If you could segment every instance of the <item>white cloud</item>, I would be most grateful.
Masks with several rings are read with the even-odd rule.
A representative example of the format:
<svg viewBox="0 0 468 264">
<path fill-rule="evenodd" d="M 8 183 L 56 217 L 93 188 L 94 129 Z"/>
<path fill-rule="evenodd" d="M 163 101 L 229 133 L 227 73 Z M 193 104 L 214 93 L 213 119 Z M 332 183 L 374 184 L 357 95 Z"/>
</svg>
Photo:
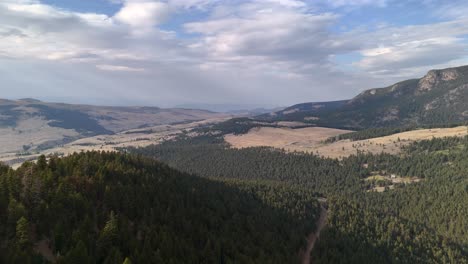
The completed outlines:
<svg viewBox="0 0 468 264">
<path fill-rule="evenodd" d="M 190 47 L 195 50 L 203 50 L 205 54 L 209 54 L 209 61 L 204 62 L 203 67 L 207 68 L 211 62 L 218 67 L 222 65 L 236 68 L 241 63 L 243 68 L 262 70 L 276 75 L 281 72 L 288 76 L 295 75 L 308 72 L 302 70 L 313 65 L 321 65 L 328 68 L 330 54 L 352 51 L 355 44 L 329 32 L 328 28 L 339 18 L 334 14 L 327 13 L 321 14 L 311 14 L 302 8 L 298 1 L 271 1 L 262 1 L 231 7 L 231 15 L 226 17 L 214 17 L 205 21 L 194 22 L 186 24 L 185 27 L 188 32 L 203 34 L 202 38 L 194 43 Z M 300 72 L 289 72 L 297 69 Z"/>
<path fill-rule="evenodd" d="M 430 68 L 463 63 L 467 55 L 464 36 L 468 33 L 468 21 L 460 17 L 444 22 L 412 26 L 395 26 L 384 24 L 373 31 L 361 28 L 344 32 L 334 30 L 344 14 L 319 11 L 312 1 L 286 0 L 119 0 L 120 10 L 114 15 L 77 12 L 44 4 L 37 0 L 2 0 L 0 4 L 0 63 L 2 87 L 19 87 L 1 92 L 5 96 L 23 93 L 17 97 L 30 97 L 42 91 L 55 94 L 80 96 L 73 90 L 82 89 L 96 98 L 104 98 L 111 94 L 123 99 L 154 103 L 208 102 L 231 103 L 242 101 L 246 103 L 287 104 L 305 101 L 340 99 L 352 96 L 359 90 L 418 76 Z M 348 1 L 338 0 L 330 10 L 376 4 L 381 7 L 388 2 L 362 0 Z M 334 59 L 337 55 L 358 54 L 362 57 L 348 63 L 352 71 L 342 72 Z M 166 21 L 189 21 L 181 27 L 186 32 L 170 32 L 160 29 Z M 25 81 L 25 74 L 33 80 Z M 172 20 L 170 16 L 180 16 Z"/>
<path fill-rule="evenodd" d="M 353 6 L 361 6 L 372 5 L 381 7 L 385 7 L 389 1 L 390 0 L 328 0 L 327 3 L 332 6 L 334 7 Z"/>
<path fill-rule="evenodd" d="M 163 2 L 147 0 L 141 0 L 139 1 L 134 0 L 130 1 L 126 1 L 123 6 L 121 10 L 114 16 L 116 20 L 129 25 L 139 30 L 145 31 L 151 29 L 157 25 L 163 22 L 168 17 L 169 13 L 169 8 L 167 4 Z"/>
<path fill-rule="evenodd" d="M 145 70 L 146 69 L 140 68 L 135 68 L 126 66 L 118 65 L 96 65 L 96 68 L 106 71 L 123 72 L 144 72 Z"/>
<path fill-rule="evenodd" d="M 212 6 L 223 1 L 224 0 L 169 0 L 168 3 L 171 7 L 178 8 L 190 9 L 193 8 L 201 10 L 204 10 L 211 6 Z"/>
<path fill-rule="evenodd" d="M 263 2 L 268 3 L 272 3 L 281 5 L 286 7 L 293 8 L 305 7 L 306 5 L 307 4 L 302 1 L 292 0 L 263 0 Z M 262 2 L 261 0 L 260 2 Z"/>
<path fill-rule="evenodd" d="M 407 76 L 415 76 L 415 69 L 419 69 L 416 74 L 420 74 L 438 65 L 443 65 L 467 56 L 466 42 L 464 37 L 468 32 L 467 20 L 461 19 L 448 22 L 443 22 L 432 24 L 401 27 L 383 27 L 374 32 L 364 32 L 360 34 L 356 34 L 357 38 L 363 39 L 363 48 L 361 52 L 363 59 L 355 63 L 355 65 L 371 73 L 384 76 L 387 75 L 404 76 L 406 71 Z"/>
</svg>

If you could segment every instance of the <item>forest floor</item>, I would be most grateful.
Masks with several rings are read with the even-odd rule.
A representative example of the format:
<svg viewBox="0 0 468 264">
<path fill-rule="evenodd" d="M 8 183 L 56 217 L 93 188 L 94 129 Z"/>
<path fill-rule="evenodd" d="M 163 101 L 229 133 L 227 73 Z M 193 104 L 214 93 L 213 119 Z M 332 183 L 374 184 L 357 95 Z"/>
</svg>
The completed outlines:
<svg viewBox="0 0 468 264">
<path fill-rule="evenodd" d="M 35 244 L 34 249 L 34 250 L 50 262 L 52 263 L 56 263 L 56 258 L 49 245 L 49 241 L 47 240 L 42 240 Z"/>
<path fill-rule="evenodd" d="M 304 264 L 310 264 L 311 262 L 310 258 L 311 254 L 316 242 L 319 237 L 322 230 L 326 225 L 326 223 L 328 212 L 324 204 L 327 201 L 324 199 L 322 199 L 321 204 L 321 209 L 320 216 L 316 223 L 316 230 L 308 236 L 307 241 L 307 245 L 305 251 L 306 252 L 301 252 L 301 263 Z"/>
</svg>

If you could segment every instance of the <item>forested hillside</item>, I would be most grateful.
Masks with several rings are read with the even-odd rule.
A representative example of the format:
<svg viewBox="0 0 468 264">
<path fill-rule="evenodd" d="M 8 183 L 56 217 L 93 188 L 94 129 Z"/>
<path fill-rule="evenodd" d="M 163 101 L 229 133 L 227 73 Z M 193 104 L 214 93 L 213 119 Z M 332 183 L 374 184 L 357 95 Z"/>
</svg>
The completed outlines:
<svg viewBox="0 0 468 264">
<path fill-rule="evenodd" d="M 221 141 L 205 136 L 196 138 L 187 138 L 141 149 L 131 149 L 130 151 L 154 157 L 165 162 L 178 169 L 208 177 L 243 179 L 264 179 L 302 186 L 328 198 L 329 210 L 329 224 L 323 233 L 313 254 L 314 263 L 468 263 L 468 183 L 468 138 L 435 139 L 412 144 L 400 155 L 381 154 L 377 155 L 361 154 L 340 160 L 321 158 L 310 154 L 298 153 L 288 153 L 267 148 L 230 149 Z M 403 177 L 419 177 L 420 183 L 399 183 L 392 185 L 394 189 L 379 193 L 371 191 L 373 183 L 365 180 L 376 173 L 393 174 Z"/>
<path fill-rule="evenodd" d="M 138 149 L 131 148 L 129 151 L 153 157 L 183 171 L 207 177 L 214 177 L 240 179 L 258 179 L 288 182 L 306 187 L 318 193 L 354 192 L 359 189 L 360 179 L 370 171 L 360 166 L 356 157 L 345 160 L 346 166 L 341 166 L 340 161 L 331 159 L 323 159 L 317 156 L 300 153 L 287 153 L 270 148 L 249 148 L 237 150 L 229 148 L 222 143 L 209 143 L 205 140 L 199 141 L 195 140 L 168 142 L 162 144 Z"/>
<path fill-rule="evenodd" d="M 4 166 L 0 166 L 0 263 L 44 263 L 48 261 L 60 263 L 161 263 L 295 263 L 299 261 L 298 253 L 305 243 L 305 236 L 314 230 L 314 224 L 319 212 L 318 204 L 311 191 L 282 184 L 263 182 L 213 181 L 182 173 L 158 162 L 142 157 L 112 153 L 89 152 L 78 154 L 65 158 L 52 158 L 48 161 L 42 156 L 36 164 L 26 163 L 16 171 Z"/>
<path fill-rule="evenodd" d="M 305 103 L 289 107 L 284 110 L 267 115 L 258 116 L 258 119 L 266 121 L 299 121 L 320 126 L 357 130 L 380 127 L 391 127 L 431 125 L 437 126 L 468 121 L 468 107 L 466 103 L 468 96 L 468 66 L 429 71 L 426 75 L 419 79 L 412 79 L 399 82 L 386 87 L 366 90 L 350 100 L 337 102 Z"/>
</svg>

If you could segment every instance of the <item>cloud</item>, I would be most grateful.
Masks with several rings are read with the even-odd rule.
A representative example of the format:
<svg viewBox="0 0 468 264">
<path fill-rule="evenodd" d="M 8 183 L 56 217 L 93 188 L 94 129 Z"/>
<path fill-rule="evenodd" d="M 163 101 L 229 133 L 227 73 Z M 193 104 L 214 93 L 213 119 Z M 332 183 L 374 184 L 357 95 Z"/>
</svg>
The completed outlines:
<svg viewBox="0 0 468 264">
<path fill-rule="evenodd" d="M 307 4 L 302 1 L 292 0 L 262 0 L 266 3 L 272 3 L 280 5 L 291 8 L 294 8 L 305 7 L 306 5 Z"/>
<path fill-rule="evenodd" d="M 224 0 L 169 0 L 168 3 L 171 7 L 176 8 L 192 9 L 205 10 L 208 8 L 213 6 L 219 3 Z"/>
<path fill-rule="evenodd" d="M 363 42 L 363 49 L 360 51 L 363 57 L 360 61 L 356 62 L 355 65 L 371 73 L 386 74 L 395 74 L 398 76 L 404 76 L 404 72 L 409 73 L 408 76 L 414 74 L 414 69 L 420 69 L 420 71 L 425 71 L 438 65 L 444 65 L 464 57 L 468 56 L 465 37 L 468 32 L 467 20 L 463 19 L 446 22 L 442 22 L 426 25 L 421 25 L 401 27 L 383 27 L 374 32 L 363 32 L 356 37 L 368 40 Z"/>
<path fill-rule="evenodd" d="M 204 21 L 195 22 L 186 24 L 185 29 L 189 32 L 203 35 L 199 40 L 190 45 L 190 48 L 208 54 L 207 61 L 203 63 L 203 68 L 211 68 L 230 67 L 261 71 L 279 76 L 298 76 L 302 74 L 310 74 L 308 68 L 321 65 L 325 68 L 329 66 L 329 54 L 337 54 L 351 51 L 356 48 L 356 44 L 330 32 L 328 28 L 337 21 L 338 16 L 330 13 L 312 14 L 303 9 L 303 5 L 295 3 L 299 1 L 259 1 L 254 3 L 249 3 L 230 8 L 232 14 L 220 18 L 214 17 Z"/>
<path fill-rule="evenodd" d="M 167 4 L 163 2 L 147 0 L 127 0 L 121 9 L 114 17 L 118 21 L 129 25 L 139 31 L 146 31 L 151 29 L 157 25 L 161 23 L 167 19 L 169 14 L 169 8 Z"/>
<path fill-rule="evenodd" d="M 348 11 L 340 13 L 341 7 L 351 6 L 353 10 L 362 6 L 375 5 L 384 8 L 388 1 L 328 1 L 328 8 L 322 9 L 315 4 L 323 1 L 275 0 L 115 0 L 118 11 L 111 15 L 89 12 L 80 12 L 48 5 L 38 0 L 0 0 L 0 63 L 2 87 L 16 87 L 2 92 L 3 96 L 30 97 L 46 94 L 63 97 L 78 97 L 88 94 L 90 98 L 108 98 L 110 93 L 119 102 L 144 104 L 217 103 L 236 103 L 240 101 L 247 104 L 282 105 L 306 101 L 344 99 L 352 96 L 362 89 L 385 85 L 403 78 L 413 78 L 434 67 L 463 63 L 467 57 L 465 36 L 468 32 L 467 20 L 459 16 L 437 23 L 401 26 L 388 23 L 381 27 L 369 29 L 365 27 L 337 30 Z M 346 63 L 334 59 L 340 55 L 354 58 Z"/>
<path fill-rule="evenodd" d="M 0 3 L 0 32 L 5 36 L 0 43 L 0 50 L 12 57 L 51 59 L 72 59 L 83 54 L 91 54 L 96 58 L 104 60 L 138 60 L 144 58 L 151 59 L 154 53 L 175 54 L 170 47 L 174 46 L 172 35 L 156 28 L 143 35 L 138 36 L 134 35 L 133 29 L 119 24 L 111 17 L 101 14 L 73 12 L 34 2 L 30 4 L 6 4 Z M 6 31 L 11 34 L 4 35 Z M 46 12 L 41 10 L 52 10 Z"/>
<path fill-rule="evenodd" d="M 126 66 L 118 65 L 96 65 L 96 68 L 106 71 L 123 72 L 144 72 L 145 70 L 146 69 L 140 68 L 135 68 Z"/>
<path fill-rule="evenodd" d="M 390 0 L 328 0 L 327 3 L 328 4 L 333 7 L 337 7 L 354 6 L 372 6 L 385 7 L 389 1 Z"/>
</svg>

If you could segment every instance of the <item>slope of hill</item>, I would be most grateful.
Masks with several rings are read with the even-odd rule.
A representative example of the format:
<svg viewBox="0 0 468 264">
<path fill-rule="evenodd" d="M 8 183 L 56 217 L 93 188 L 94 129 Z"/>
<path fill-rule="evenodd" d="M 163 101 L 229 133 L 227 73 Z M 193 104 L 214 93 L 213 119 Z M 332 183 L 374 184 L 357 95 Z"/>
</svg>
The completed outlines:
<svg viewBox="0 0 468 264">
<path fill-rule="evenodd" d="M 329 205 L 327 225 L 312 253 L 312 263 L 468 263 L 468 192 L 468 137 L 435 138 L 411 143 L 397 156 L 383 153 L 352 155 L 341 160 L 324 158 L 305 153 L 289 153 L 269 148 L 258 148 L 232 149 L 219 140 L 204 136 L 196 138 L 184 138 L 149 147 L 129 150 L 161 160 L 180 170 L 209 178 L 216 177 L 224 178 L 268 180 L 303 186 L 326 197 Z"/>
<path fill-rule="evenodd" d="M 317 103 L 308 103 L 290 107 L 282 111 L 270 115 L 269 120 L 290 120 L 308 122 L 320 126 L 354 129 L 361 129 L 373 127 L 436 125 L 451 123 L 459 123 L 468 121 L 468 66 L 429 71 L 423 78 L 403 81 L 384 88 L 366 90 L 349 101 Z M 313 108 L 318 105 L 324 105 L 323 110 Z M 267 116 L 263 115 L 258 118 L 263 119 Z"/>
<path fill-rule="evenodd" d="M 305 236 L 312 231 L 319 214 L 319 204 L 310 191 L 281 184 L 263 182 L 213 181 L 182 173 L 156 161 L 135 156 L 112 153 L 87 152 L 73 155 L 63 159 L 54 157 L 47 161 L 43 156 L 36 164 L 26 163 L 16 171 L 0 165 L 0 263 L 123 263 L 125 257 L 134 263 L 298 263 L 300 250 L 305 244 Z"/>
<path fill-rule="evenodd" d="M 312 115 L 315 114 L 324 113 L 338 109 L 346 104 L 349 100 L 341 100 L 343 101 L 320 102 L 304 103 L 298 104 L 285 108 L 281 110 L 257 116 L 257 118 L 262 119 L 268 120 L 272 119 L 277 120 L 288 120 L 309 121 L 313 121 L 317 119 Z M 306 117 L 303 115 L 309 115 Z"/>
<path fill-rule="evenodd" d="M 106 135 L 131 129 L 157 125 L 200 120 L 217 117 L 228 116 L 203 110 L 181 109 L 163 109 L 155 107 L 117 107 L 82 105 L 75 105 L 56 103 L 47 103 L 32 99 L 22 99 L 17 101 L 5 100 L 0 100 L 0 142 L 2 146 L 0 153 L 27 151 L 36 149 L 40 150 L 69 142 L 75 139 L 97 135 Z"/>
<path fill-rule="evenodd" d="M 271 147 L 279 149 L 283 149 L 289 152 L 295 151 L 313 153 L 320 156 L 332 158 L 339 158 L 348 157 L 357 153 L 372 153 L 377 154 L 381 153 L 398 154 L 407 146 L 414 142 L 435 138 L 454 137 L 463 137 L 468 135 L 468 126 L 456 126 L 458 127 L 446 128 L 418 129 L 401 132 L 397 132 L 382 136 L 373 136 L 353 139 L 352 136 L 358 134 L 355 132 L 348 134 L 346 130 L 318 127 L 312 127 L 299 129 L 262 127 L 252 129 L 247 133 L 239 135 L 229 134 L 224 136 L 224 141 L 234 148 L 265 147 Z"/>
</svg>

